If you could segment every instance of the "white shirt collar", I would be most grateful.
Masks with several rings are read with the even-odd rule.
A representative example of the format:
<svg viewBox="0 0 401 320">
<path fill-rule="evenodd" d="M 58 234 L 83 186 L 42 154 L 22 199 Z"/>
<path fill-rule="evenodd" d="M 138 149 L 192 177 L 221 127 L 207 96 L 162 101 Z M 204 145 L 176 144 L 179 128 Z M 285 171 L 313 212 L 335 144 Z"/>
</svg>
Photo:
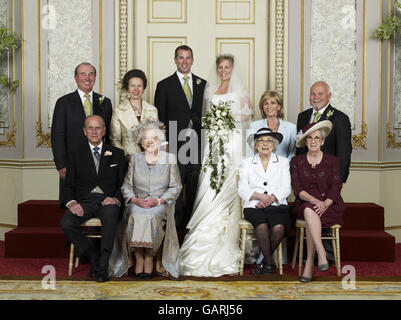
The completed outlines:
<svg viewBox="0 0 401 320">
<path fill-rule="evenodd" d="M 85 93 L 78 88 L 78 90 L 77 88 L 79 94 L 82 101 L 85 101 L 86 97 L 85 98 Z M 93 92 L 92 90 L 89 94 L 90 100 L 92 103 L 93 101 Z"/>
<path fill-rule="evenodd" d="M 97 147 L 99 148 L 99 153 L 101 154 L 103 143 L 102 141 Z M 92 152 L 94 151 L 92 150 L 96 147 L 93 145 L 89 142 L 88 142 Z"/>
<path fill-rule="evenodd" d="M 180 80 L 182 81 L 185 75 L 181 73 L 177 70 L 176 73 Z M 192 80 L 192 72 L 188 73 L 190 74 L 187 74 L 189 80 Z"/>
</svg>

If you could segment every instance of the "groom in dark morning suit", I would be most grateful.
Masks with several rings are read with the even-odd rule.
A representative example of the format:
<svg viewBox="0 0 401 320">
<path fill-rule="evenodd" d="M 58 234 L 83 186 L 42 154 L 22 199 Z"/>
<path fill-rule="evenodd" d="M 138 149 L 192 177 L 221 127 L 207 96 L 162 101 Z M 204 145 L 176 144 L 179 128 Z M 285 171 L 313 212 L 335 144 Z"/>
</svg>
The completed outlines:
<svg viewBox="0 0 401 320">
<path fill-rule="evenodd" d="M 127 165 L 123 150 L 109 145 L 103 142 L 103 138 L 106 132 L 105 124 L 102 117 L 94 114 L 85 119 L 84 134 L 87 138 L 86 143 L 78 147 L 70 153 L 67 167 L 65 196 L 67 211 L 60 221 L 60 225 L 66 236 L 75 246 L 79 254 L 87 257 L 91 263 L 90 276 L 95 278 L 99 282 L 108 281 L 107 273 L 110 255 L 112 251 L 123 198 L 121 192 L 121 187 L 125 176 Z M 92 218 L 99 218 L 101 222 L 101 247 L 100 254 L 94 249 L 89 240 L 83 233 L 81 226 L 83 222 Z"/>
<path fill-rule="evenodd" d="M 96 79 L 96 68 L 89 63 L 85 62 L 78 65 L 75 70 L 74 78 L 77 84 L 77 90 L 58 99 L 55 106 L 53 115 L 51 133 L 51 142 L 54 161 L 57 169 L 59 173 L 60 181 L 59 200 L 61 209 L 65 206 L 65 199 L 63 199 L 65 192 L 65 180 L 68 161 L 71 153 L 74 149 L 87 144 L 87 140 L 82 129 L 84 127 L 85 117 L 92 115 L 98 115 L 102 117 L 106 125 L 105 140 L 109 144 L 110 128 L 110 123 L 112 115 L 112 105 L 109 99 L 93 91 Z"/>
<path fill-rule="evenodd" d="M 182 183 L 184 187 L 179 197 L 176 202 L 175 213 L 175 218 L 177 231 L 184 231 L 191 215 L 197 186 L 201 160 L 201 124 L 203 97 L 206 81 L 195 75 L 191 72 L 191 68 L 194 61 L 192 49 L 184 44 L 176 48 L 174 61 L 177 67 L 177 71 L 170 76 L 158 82 L 155 94 L 154 103 L 158 110 L 159 118 L 165 125 L 169 142 L 169 152 L 177 152 L 178 164 Z M 186 197 L 186 208 L 183 207 L 183 200 L 184 188 Z"/>
</svg>

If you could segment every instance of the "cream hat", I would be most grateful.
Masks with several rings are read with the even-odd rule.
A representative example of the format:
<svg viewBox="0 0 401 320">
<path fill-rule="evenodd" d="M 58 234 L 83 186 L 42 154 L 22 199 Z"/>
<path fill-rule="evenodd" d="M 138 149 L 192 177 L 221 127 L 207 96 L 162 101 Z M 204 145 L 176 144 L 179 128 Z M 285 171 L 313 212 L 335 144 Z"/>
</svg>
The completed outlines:
<svg viewBox="0 0 401 320">
<path fill-rule="evenodd" d="M 295 138 L 296 142 L 296 146 L 297 148 L 304 147 L 305 145 L 305 138 L 311 133 L 317 130 L 322 129 L 325 131 L 327 137 L 331 131 L 332 127 L 332 122 L 328 120 L 323 120 L 325 121 L 314 122 L 316 123 L 311 123 L 307 125 L 300 131 L 299 132 Z"/>
</svg>

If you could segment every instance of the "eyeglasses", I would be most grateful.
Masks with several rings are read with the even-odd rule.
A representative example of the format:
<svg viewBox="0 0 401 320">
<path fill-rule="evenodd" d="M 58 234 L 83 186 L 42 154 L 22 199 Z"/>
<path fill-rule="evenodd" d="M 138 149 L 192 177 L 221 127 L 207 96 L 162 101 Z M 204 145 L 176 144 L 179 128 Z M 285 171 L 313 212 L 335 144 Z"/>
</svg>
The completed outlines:
<svg viewBox="0 0 401 320">
<path fill-rule="evenodd" d="M 268 139 L 257 139 L 256 142 L 259 143 L 264 144 L 262 143 L 271 144 L 275 143 L 272 141 L 274 140 Z"/>
<path fill-rule="evenodd" d="M 90 126 L 85 128 L 87 129 L 85 130 L 90 131 L 99 131 L 103 129 L 103 127 L 94 127 Z"/>
<path fill-rule="evenodd" d="M 144 137 L 143 140 L 144 142 L 153 141 L 157 141 L 159 139 L 158 136 L 153 136 L 155 137 Z"/>
<path fill-rule="evenodd" d="M 318 142 L 322 140 L 322 138 L 318 136 L 313 137 L 309 136 L 307 136 L 306 139 L 308 141 L 313 141 L 313 140 Z"/>
</svg>

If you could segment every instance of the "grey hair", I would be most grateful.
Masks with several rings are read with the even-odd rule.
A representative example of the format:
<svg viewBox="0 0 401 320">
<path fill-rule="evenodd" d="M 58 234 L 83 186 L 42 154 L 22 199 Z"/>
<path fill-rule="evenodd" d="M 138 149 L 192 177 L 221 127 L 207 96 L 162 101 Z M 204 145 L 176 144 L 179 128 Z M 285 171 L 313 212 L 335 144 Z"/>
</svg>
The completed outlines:
<svg viewBox="0 0 401 320">
<path fill-rule="evenodd" d="M 162 123 L 158 121 L 150 120 L 146 120 L 143 122 L 134 129 L 134 139 L 135 143 L 140 144 L 142 140 L 144 132 L 147 130 L 152 130 L 150 129 L 156 130 L 159 141 L 162 142 L 166 141 L 166 137 L 163 123 Z"/>
<path fill-rule="evenodd" d="M 268 135 L 265 135 L 271 137 L 273 141 L 273 151 L 274 153 L 277 149 L 279 145 L 280 144 L 278 140 L 272 136 Z M 254 139 L 254 150 L 255 154 L 257 152 L 256 147 L 256 140 L 258 139 Z"/>
</svg>

